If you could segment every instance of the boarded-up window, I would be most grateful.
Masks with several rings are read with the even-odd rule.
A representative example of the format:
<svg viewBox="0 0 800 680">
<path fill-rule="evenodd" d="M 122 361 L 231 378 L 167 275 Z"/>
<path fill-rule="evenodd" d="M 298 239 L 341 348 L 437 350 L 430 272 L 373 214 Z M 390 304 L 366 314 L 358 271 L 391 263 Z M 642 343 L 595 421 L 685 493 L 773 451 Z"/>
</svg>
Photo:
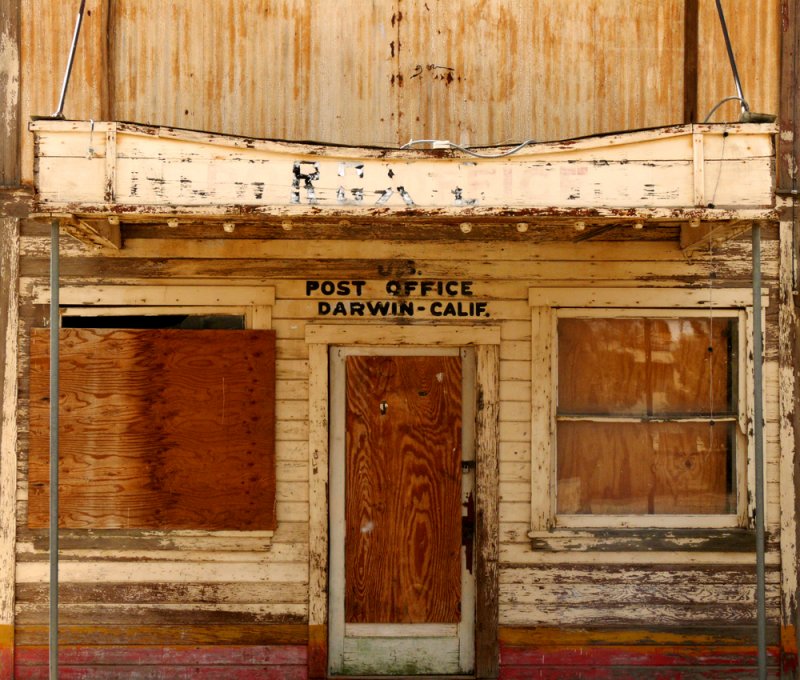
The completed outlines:
<svg viewBox="0 0 800 680">
<path fill-rule="evenodd" d="M 275 528 L 274 424 L 275 420 L 275 340 L 273 330 L 136 330 L 71 328 L 60 330 L 59 525 L 66 528 L 137 529 L 269 530 Z M 49 474 L 49 330 L 37 329 L 32 332 L 29 491 L 29 526 L 48 526 Z"/>
<path fill-rule="evenodd" d="M 735 455 L 737 395 L 736 320 L 728 318 L 561 318 L 558 322 L 557 507 L 562 514 L 727 514 L 735 512 Z"/>
</svg>

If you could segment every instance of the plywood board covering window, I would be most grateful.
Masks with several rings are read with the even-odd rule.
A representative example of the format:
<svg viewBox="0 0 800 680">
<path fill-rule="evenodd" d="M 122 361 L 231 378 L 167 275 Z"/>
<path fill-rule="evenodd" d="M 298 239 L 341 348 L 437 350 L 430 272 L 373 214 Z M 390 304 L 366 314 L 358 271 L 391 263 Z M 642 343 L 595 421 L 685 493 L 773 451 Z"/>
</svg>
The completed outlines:
<svg viewBox="0 0 800 680">
<path fill-rule="evenodd" d="M 559 318 L 557 327 L 558 399 L 556 426 L 557 513 L 564 514 L 646 515 L 651 514 L 727 514 L 736 512 L 737 348 L 737 321 L 733 318 L 676 318 Z"/>
<path fill-rule="evenodd" d="M 69 328 L 60 330 L 59 525 L 66 528 L 139 529 L 270 530 L 275 528 L 274 424 L 275 418 L 275 332 L 262 330 L 138 330 Z M 31 428 L 29 482 L 29 526 L 41 528 L 48 525 L 49 330 L 34 329 L 31 340 Z"/>
</svg>

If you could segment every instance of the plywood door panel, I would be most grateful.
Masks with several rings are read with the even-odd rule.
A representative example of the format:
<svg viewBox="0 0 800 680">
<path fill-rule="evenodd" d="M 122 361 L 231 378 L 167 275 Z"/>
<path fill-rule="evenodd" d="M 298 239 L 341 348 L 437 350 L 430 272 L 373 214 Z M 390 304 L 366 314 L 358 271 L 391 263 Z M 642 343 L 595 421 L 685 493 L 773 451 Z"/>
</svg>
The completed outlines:
<svg viewBox="0 0 800 680">
<path fill-rule="evenodd" d="M 74 528 L 243 529 L 275 529 L 274 422 L 274 331 L 207 331 L 62 329 L 60 339 L 60 526 Z M 33 330 L 31 344 L 31 438 L 29 485 L 29 526 L 39 527 L 48 525 L 49 479 L 49 330 Z"/>
<path fill-rule="evenodd" d="M 346 437 L 345 622 L 350 623 L 456 623 L 460 622 L 461 580 L 461 366 L 459 356 L 351 356 L 347 358 Z"/>
</svg>

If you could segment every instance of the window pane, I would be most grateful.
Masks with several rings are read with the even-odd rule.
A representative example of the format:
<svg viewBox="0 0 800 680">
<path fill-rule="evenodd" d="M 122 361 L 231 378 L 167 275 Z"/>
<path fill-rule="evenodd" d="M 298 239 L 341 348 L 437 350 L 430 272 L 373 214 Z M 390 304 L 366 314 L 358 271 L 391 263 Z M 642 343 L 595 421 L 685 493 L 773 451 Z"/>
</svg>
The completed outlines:
<svg viewBox="0 0 800 680">
<path fill-rule="evenodd" d="M 563 318 L 558 324 L 558 411 L 563 414 L 608 415 L 716 415 L 733 413 L 734 378 L 732 369 L 735 364 L 735 321 L 729 318 L 641 319 L 597 319 Z"/>
<path fill-rule="evenodd" d="M 721 414 L 733 412 L 732 395 L 733 376 L 731 372 L 734 331 L 734 321 L 729 318 L 710 319 L 706 318 L 679 319 L 655 319 L 647 321 L 649 342 L 648 354 L 652 376 L 651 388 L 652 400 L 652 414 Z"/>
<path fill-rule="evenodd" d="M 733 458 L 734 422 L 621 423 L 573 421 L 558 423 L 557 432 L 557 509 L 560 514 L 719 514 L 733 512 L 735 507 Z"/>
<path fill-rule="evenodd" d="M 591 319 L 565 318 L 558 321 L 558 412 L 594 414 L 640 414 L 646 412 L 646 382 L 644 348 L 644 319 Z"/>
</svg>

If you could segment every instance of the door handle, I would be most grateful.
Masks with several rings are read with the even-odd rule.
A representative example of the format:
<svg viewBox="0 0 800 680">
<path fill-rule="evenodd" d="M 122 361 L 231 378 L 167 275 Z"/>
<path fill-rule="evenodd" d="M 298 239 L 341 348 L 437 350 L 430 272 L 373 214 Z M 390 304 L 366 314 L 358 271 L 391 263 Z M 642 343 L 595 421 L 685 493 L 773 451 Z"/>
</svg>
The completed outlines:
<svg viewBox="0 0 800 680">
<path fill-rule="evenodd" d="M 469 573 L 473 573 L 474 544 L 475 524 L 475 504 L 473 492 L 471 490 L 462 506 L 466 509 L 466 514 L 462 515 L 461 542 L 465 549 L 465 555 L 466 567 Z"/>
</svg>

